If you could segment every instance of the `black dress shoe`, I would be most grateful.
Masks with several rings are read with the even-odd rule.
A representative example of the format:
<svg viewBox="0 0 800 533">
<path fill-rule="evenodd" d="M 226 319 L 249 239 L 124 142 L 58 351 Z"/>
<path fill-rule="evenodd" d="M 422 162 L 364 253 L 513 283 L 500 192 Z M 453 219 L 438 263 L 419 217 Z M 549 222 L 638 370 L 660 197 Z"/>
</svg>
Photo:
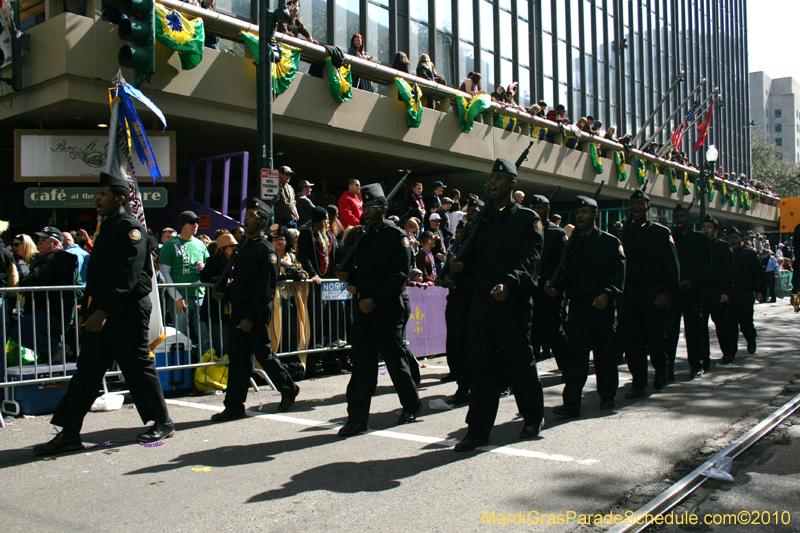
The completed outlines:
<svg viewBox="0 0 800 533">
<path fill-rule="evenodd" d="M 33 452 L 38 455 L 52 455 L 64 452 L 80 450 L 84 448 L 79 433 L 72 433 L 61 431 L 49 442 L 34 446 Z"/>
<path fill-rule="evenodd" d="M 613 399 L 609 400 L 604 400 L 600 402 L 599 409 L 602 410 L 613 410 L 615 407 L 615 401 L 616 400 Z"/>
<path fill-rule="evenodd" d="M 641 398 L 646 396 L 646 388 L 640 388 L 636 389 L 632 388 L 625 395 L 625 399 L 636 399 Z"/>
<path fill-rule="evenodd" d="M 368 427 L 364 424 L 353 422 L 348 422 L 339 430 L 338 435 L 342 437 L 347 437 L 356 435 L 367 431 Z"/>
<path fill-rule="evenodd" d="M 469 394 L 461 393 L 456 391 L 456 394 L 449 399 L 448 403 L 454 407 L 465 405 L 469 403 Z"/>
<path fill-rule="evenodd" d="M 421 402 L 418 407 L 414 411 L 406 409 L 403 410 L 398 420 L 398 425 L 401 425 L 415 422 L 420 411 L 421 411 L 422 406 Z"/>
<path fill-rule="evenodd" d="M 732 356 L 723 356 L 722 363 L 727 365 L 732 363 L 734 357 Z"/>
<path fill-rule="evenodd" d="M 704 372 L 703 368 L 701 367 L 699 368 L 692 368 L 690 371 L 690 378 L 694 379 L 703 376 Z"/>
<path fill-rule="evenodd" d="M 456 376 L 451 373 L 449 374 L 448 374 L 442 378 L 440 380 L 441 383 L 445 383 L 452 382 L 456 380 Z"/>
<path fill-rule="evenodd" d="M 669 383 L 670 383 L 675 381 L 675 376 L 674 371 L 668 371 L 667 374 L 666 382 Z"/>
<path fill-rule="evenodd" d="M 511 393 L 511 391 L 510 387 L 505 387 L 500 390 L 499 395 L 500 398 L 508 397 Z"/>
<path fill-rule="evenodd" d="M 566 406 L 562 405 L 563 406 L 558 406 L 553 408 L 553 413 L 563 418 L 576 418 L 580 417 L 580 410 L 572 409 Z"/>
<path fill-rule="evenodd" d="M 284 394 L 278 407 L 276 412 L 285 412 L 289 411 L 294 404 L 296 398 L 299 393 L 300 389 L 298 385 L 295 385 L 295 390 L 294 394 Z"/>
<path fill-rule="evenodd" d="M 467 452 L 472 451 L 479 447 L 485 446 L 489 444 L 489 439 L 477 439 L 469 435 L 468 434 L 465 438 L 455 445 L 454 451 L 459 452 Z"/>
<path fill-rule="evenodd" d="M 145 432 L 137 436 L 137 439 L 141 442 L 155 442 L 172 437 L 175 433 L 174 423 L 171 420 L 167 422 L 155 423 Z"/>
<path fill-rule="evenodd" d="M 756 342 L 755 340 L 751 342 L 748 342 L 747 345 L 747 350 L 749 354 L 754 354 L 756 350 Z"/>
<path fill-rule="evenodd" d="M 653 385 L 655 390 L 660 390 L 665 387 L 665 386 L 667 382 L 667 376 L 665 375 L 659 375 L 661 376 L 656 376 L 654 379 Z"/>
<path fill-rule="evenodd" d="M 519 439 L 530 439 L 538 437 L 545 424 L 544 418 L 539 424 L 533 424 L 523 427 L 519 435 Z"/>
<path fill-rule="evenodd" d="M 211 420 L 217 422 L 222 422 L 236 420 L 244 418 L 247 416 L 244 409 L 239 410 L 235 410 L 227 408 L 221 412 L 215 414 L 210 417 Z"/>
</svg>

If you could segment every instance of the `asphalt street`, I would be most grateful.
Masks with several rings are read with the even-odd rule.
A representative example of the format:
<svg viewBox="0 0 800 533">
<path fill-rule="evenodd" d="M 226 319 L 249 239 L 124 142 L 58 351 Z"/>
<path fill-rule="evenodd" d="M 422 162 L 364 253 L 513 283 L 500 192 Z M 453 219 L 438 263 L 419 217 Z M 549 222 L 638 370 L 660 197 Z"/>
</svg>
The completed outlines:
<svg viewBox="0 0 800 533">
<path fill-rule="evenodd" d="M 513 397 L 502 399 L 490 447 L 466 454 L 453 453 L 452 445 L 465 435 L 466 408 L 439 410 L 428 408 L 428 401 L 453 395 L 456 384 L 438 382 L 448 372 L 443 358 L 428 360 L 423 372 L 423 409 L 418 423 L 395 427 L 401 409 L 389 378 L 382 369 L 371 411 L 370 433 L 342 440 L 336 433 L 346 417 L 345 390 L 350 374 L 301 381 L 299 401 L 289 414 L 275 414 L 280 395 L 266 387 L 248 396 L 249 418 L 221 424 L 210 423 L 209 416 L 222 409 L 222 395 L 184 396 L 168 400 L 178 433 L 159 447 L 145 447 L 132 441 L 142 428 L 135 410 L 127 403 L 120 411 L 88 414 L 83 431 L 84 444 L 114 443 L 50 459 L 33 456 L 30 447 L 53 437 L 48 415 L 16 420 L 0 432 L 0 508 L 4 531 L 215 531 L 473 531 L 498 528 L 505 520 L 528 522 L 517 527 L 537 531 L 605 530 L 578 524 L 579 516 L 633 511 L 761 420 L 785 401 L 799 377 L 797 332 L 800 319 L 784 301 L 755 307 L 759 339 L 757 354 L 747 355 L 743 341 L 734 368 L 718 368 L 721 353 L 714 346 L 712 372 L 690 382 L 684 344 L 679 347 L 677 381 L 639 401 L 623 400 L 630 376 L 622 364 L 616 411 L 600 411 L 592 375 L 584 391 L 583 418 L 560 420 L 549 409 L 562 403 L 560 378 L 552 359 L 538 364 L 545 389 L 546 427 L 538 440 L 520 442 L 516 437 L 522 425 Z M 781 489 L 762 494 L 756 469 L 761 468 L 782 476 L 780 465 L 790 449 L 779 443 L 783 454 L 761 465 L 756 458 L 745 470 L 735 465 L 734 476 L 744 470 L 753 493 L 752 504 L 773 507 Z M 685 505 L 736 505 L 713 492 L 725 490 L 714 484 L 703 497 Z M 535 524 L 541 514 L 566 516 L 575 513 L 567 524 Z M 800 511 L 792 519 L 789 531 L 800 531 Z M 798 451 L 797 430 L 789 428 L 793 451 Z M 791 472 L 785 481 L 797 484 L 797 459 Z M 796 485 L 792 505 L 799 510 Z"/>
</svg>

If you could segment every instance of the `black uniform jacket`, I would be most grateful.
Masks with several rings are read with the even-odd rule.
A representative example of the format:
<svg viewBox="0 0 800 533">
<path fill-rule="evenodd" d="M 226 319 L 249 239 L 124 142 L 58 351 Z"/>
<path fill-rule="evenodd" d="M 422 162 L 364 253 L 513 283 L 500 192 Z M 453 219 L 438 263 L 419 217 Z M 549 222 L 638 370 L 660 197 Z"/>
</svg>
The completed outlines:
<svg viewBox="0 0 800 533">
<path fill-rule="evenodd" d="M 545 222 L 544 241 L 539 272 L 539 278 L 544 281 L 550 280 L 557 268 L 567 239 L 567 235 L 565 230 L 559 226 L 549 221 Z"/>
<path fill-rule="evenodd" d="M 101 225 L 100 231 L 94 243 L 87 273 L 86 296 L 91 299 L 88 311 L 101 310 L 110 315 L 122 306 L 130 305 L 149 295 L 152 288 L 152 264 L 148 256 L 149 250 L 149 243 L 145 229 L 137 220 L 126 213 L 107 218 Z"/>
<path fill-rule="evenodd" d="M 625 257 L 620 241 L 612 235 L 598 229 L 586 236 L 576 228 L 573 237 L 573 241 L 565 258 L 565 274 L 562 283 L 568 298 L 595 298 L 601 294 L 605 293 L 611 298 L 616 298 L 624 291 L 625 271 Z"/>
<path fill-rule="evenodd" d="M 763 269 L 757 254 L 753 251 L 742 247 L 737 251 L 733 251 L 734 265 L 733 282 L 734 290 L 753 291 L 757 293 L 766 294 L 766 282 Z"/>
<path fill-rule="evenodd" d="M 39 256 L 31 265 L 29 273 L 18 284 L 23 287 L 60 286 L 70 286 L 76 284 L 75 275 L 77 264 L 77 256 L 63 250 L 57 250 Z M 61 314 L 61 293 L 52 290 L 49 294 L 50 305 L 49 310 L 47 306 L 48 292 L 35 292 L 32 299 L 26 297 L 24 309 L 26 313 L 33 312 L 31 301 L 35 300 L 36 312 L 45 312 L 57 316 Z M 73 292 L 64 290 L 64 311 L 67 315 L 73 310 Z"/>
<path fill-rule="evenodd" d="M 699 294 L 702 290 L 703 286 L 708 280 L 711 267 L 711 246 L 707 235 L 701 232 L 692 230 L 682 233 L 676 231 L 672 233 L 678 257 L 680 269 L 680 281 L 689 280 L 692 284 L 691 291 Z"/>
<path fill-rule="evenodd" d="M 704 291 L 715 294 L 720 294 L 732 295 L 734 279 L 734 256 L 730 244 L 715 237 L 711 242 L 712 261 L 711 265 L 711 273 L 707 281 L 704 285 Z"/>
<path fill-rule="evenodd" d="M 376 229 L 365 226 L 367 232 L 361 240 L 355 255 L 354 267 L 348 278 L 348 283 L 356 287 L 359 299 L 373 299 L 378 306 L 406 294 L 406 287 L 413 258 L 407 233 L 388 220 L 384 220 L 383 225 Z"/>
<path fill-rule="evenodd" d="M 664 226 L 649 220 L 644 220 L 640 222 L 633 220 L 630 228 L 625 231 L 623 245 L 626 258 L 626 298 L 635 294 L 629 294 L 632 286 L 644 286 L 650 288 L 650 293 L 673 295 L 677 292 L 679 277 L 679 267 L 677 255 L 670 231 Z"/>
<path fill-rule="evenodd" d="M 276 250 L 263 234 L 255 239 L 249 238 L 241 248 L 232 272 L 232 280 L 229 286 L 230 300 L 237 317 L 243 317 L 254 323 L 270 319 L 269 313 L 275 293 L 280 267 Z"/>
</svg>

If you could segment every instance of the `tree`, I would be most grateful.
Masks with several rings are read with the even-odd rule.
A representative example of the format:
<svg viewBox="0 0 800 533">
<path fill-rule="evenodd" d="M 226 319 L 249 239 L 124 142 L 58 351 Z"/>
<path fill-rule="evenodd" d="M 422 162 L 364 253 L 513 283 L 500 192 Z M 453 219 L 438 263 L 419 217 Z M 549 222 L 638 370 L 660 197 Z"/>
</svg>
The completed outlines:
<svg viewBox="0 0 800 533">
<path fill-rule="evenodd" d="M 770 135 L 759 128 L 754 128 L 751 132 L 752 166 L 753 178 L 764 183 L 772 188 L 777 195 L 783 198 L 796 197 L 800 196 L 800 165 L 796 165 L 787 160 L 783 151 L 776 146 L 774 136 Z"/>
</svg>

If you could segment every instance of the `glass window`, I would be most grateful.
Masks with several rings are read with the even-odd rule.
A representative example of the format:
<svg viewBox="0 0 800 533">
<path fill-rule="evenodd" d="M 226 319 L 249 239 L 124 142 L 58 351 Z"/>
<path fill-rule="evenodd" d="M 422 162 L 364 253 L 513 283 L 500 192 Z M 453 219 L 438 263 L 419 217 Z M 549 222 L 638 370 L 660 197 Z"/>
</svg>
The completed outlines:
<svg viewBox="0 0 800 533">
<path fill-rule="evenodd" d="M 592 31 L 593 27 L 592 20 L 592 14 L 593 10 L 591 4 L 587 2 L 583 5 L 584 24 L 583 26 L 585 42 L 586 43 L 587 53 L 591 53 L 592 48 L 591 43 L 593 42 Z M 573 31 L 577 31 L 574 28 Z"/>
<path fill-rule="evenodd" d="M 529 55 L 530 49 L 529 45 L 530 41 L 529 28 L 529 24 L 522 20 L 518 20 L 518 46 L 519 64 L 522 66 L 530 66 L 530 59 Z"/>
<path fill-rule="evenodd" d="M 782 132 L 782 124 L 775 124 L 775 132 Z"/>
<path fill-rule="evenodd" d="M 483 50 L 481 52 L 481 63 L 479 71 L 482 75 L 482 88 L 488 93 L 494 91 L 495 87 L 494 54 Z"/>
<path fill-rule="evenodd" d="M 570 0 L 570 15 L 571 25 L 570 30 L 572 42 L 573 45 L 578 46 L 580 42 L 580 14 L 578 6 L 581 0 Z M 589 39 L 585 40 L 589 42 Z"/>
<path fill-rule="evenodd" d="M 552 77 L 554 75 L 553 68 L 553 39 L 551 35 L 547 33 L 542 33 L 542 71 L 543 75 Z"/>
<path fill-rule="evenodd" d="M 574 121 L 581 117 L 586 116 L 587 114 L 583 107 L 582 100 L 583 93 L 579 90 L 573 88 L 573 104 L 572 102 L 573 109 L 572 116 Z"/>
<path fill-rule="evenodd" d="M 409 0 L 409 16 L 415 19 L 419 20 L 423 22 L 428 22 L 428 0 Z"/>
<path fill-rule="evenodd" d="M 445 78 L 445 83 L 452 86 L 457 84 L 453 74 L 453 39 L 452 35 L 436 31 L 436 41 L 435 60 L 437 72 Z"/>
<path fill-rule="evenodd" d="M 360 33 L 359 8 L 359 0 L 336 0 L 335 9 L 335 33 L 334 37 L 335 45 L 345 50 L 349 49 L 350 38 L 356 33 Z"/>
<path fill-rule="evenodd" d="M 581 74 L 580 57 L 580 52 L 578 48 L 572 47 L 572 82 L 574 88 L 578 90 L 583 90 L 583 82 Z"/>
<path fill-rule="evenodd" d="M 492 51 L 494 51 L 494 27 L 493 6 L 491 2 L 481 1 L 480 6 L 480 15 L 481 19 L 479 24 L 480 28 L 481 48 Z M 508 30 L 509 34 L 511 30 L 509 26 Z"/>
<path fill-rule="evenodd" d="M 524 20 L 528 21 L 528 10 L 529 6 L 528 4 L 528 0 L 517 0 L 517 13 L 518 17 Z"/>
<path fill-rule="evenodd" d="M 214 9 L 219 12 L 233 16 L 244 20 L 251 21 L 251 2 L 248 0 L 220 0 L 214 4 Z M 309 0 L 307 4 L 311 8 L 311 3 Z"/>
<path fill-rule="evenodd" d="M 782 110 L 780 109 L 776 109 L 774 112 L 775 119 L 776 118 L 781 118 L 782 116 Z"/>
<path fill-rule="evenodd" d="M 389 8 L 389 0 L 370 0 L 370 1 L 378 4 L 385 7 Z M 318 1 L 326 1 L 324 0 L 315 0 Z"/>
<path fill-rule="evenodd" d="M 377 61 L 383 64 L 391 64 L 390 50 L 389 29 L 389 10 L 371 3 L 368 3 L 368 34 L 369 42 L 366 43 L 368 52 Z"/>
<path fill-rule="evenodd" d="M 550 78 L 546 77 L 544 78 L 542 99 L 548 104 L 548 106 L 554 107 L 555 105 L 554 99 L 553 80 Z M 546 109 L 542 111 L 547 111 Z"/>
<path fill-rule="evenodd" d="M 450 0 L 436 0 L 436 28 L 451 34 L 453 32 L 452 19 L 452 4 Z"/>
<path fill-rule="evenodd" d="M 544 0 L 539 3 L 541 11 L 541 18 L 540 23 L 543 31 L 552 32 L 552 25 L 551 0 Z"/>
<path fill-rule="evenodd" d="M 459 0 L 458 8 L 459 26 L 459 37 L 464 40 L 471 43 L 474 41 L 473 14 L 473 6 L 471 0 Z"/>
<path fill-rule="evenodd" d="M 609 101 L 614 105 L 618 105 L 619 101 L 618 102 L 617 84 L 618 86 L 617 77 L 617 69 L 610 69 L 609 74 L 610 84 L 610 88 Z"/>
<path fill-rule="evenodd" d="M 500 46 L 500 51 L 501 55 L 508 58 L 512 58 L 513 54 L 512 25 L 512 17 L 511 13 L 501 10 L 500 9 L 499 16 Z M 527 43 L 527 36 L 519 35 L 519 39 L 521 43 Z"/>
<path fill-rule="evenodd" d="M 589 95 L 597 94 L 595 86 L 594 66 L 594 62 L 593 58 L 586 56 L 586 75 L 584 88 L 588 96 Z"/>
<path fill-rule="evenodd" d="M 776 140 L 775 141 L 777 146 L 782 146 L 783 144 L 783 140 L 780 138 L 776 138 Z"/>
<path fill-rule="evenodd" d="M 566 5 L 570 0 L 557 0 L 556 5 L 557 34 L 556 37 L 563 39 L 566 39 L 567 35 L 567 20 Z"/>
<path fill-rule="evenodd" d="M 566 45 L 565 41 L 558 39 L 558 72 L 559 82 L 566 83 L 568 80 L 567 72 L 571 66 L 571 60 L 567 45 Z"/>
<path fill-rule="evenodd" d="M 532 97 L 530 85 L 530 73 L 529 69 L 520 66 L 519 71 L 519 77 L 520 75 L 518 90 L 518 103 L 523 107 L 527 109 L 532 103 Z"/>
<path fill-rule="evenodd" d="M 607 23 L 608 40 L 611 44 L 608 57 L 609 63 L 612 68 L 616 66 L 617 61 L 616 59 L 618 51 L 618 43 L 616 40 L 614 30 L 615 21 L 614 17 L 607 17 L 606 21 Z"/>
<path fill-rule="evenodd" d="M 513 66 L 511 61 L 506 59 L 501 58 L 500 65 L 500 84 L 507 88 L 513 81 L 518 81 L 513 79 Z"/>
<path fill-rule="evenodd" d="M 576 121 L 577 117 L 573 118 L 573 111 L 569 105 L 569 92 L 568 88 L 566 84 L 559 84 L 558 91 L 558 104 L 562 104 L 567 108 L 565 116 L 566 118 L 570 118 L 574 121 Z"/>
<path fill-rule="evenodd" d="M 598 62 L 597 71 L 598 76 L 598 80 L 597 93 L 601 101 L 607 101 L 607 97 L 605 85 L 606 79 L 606 66 L 603 62 Z"/>
<path fill-rule="evenodd" d="M 604 27 L 604 23 L 605 17 L 601 7 L 598 7 L 596 13 L 595 27 L 596 31 L 595 40 L 597 47 L 597 53 L 599 57 L 603 57 L 605 52 L 604 51 L 605 46 Z"/>
<path fill-rule="evenodd" d="M 328 2 L 321 0 L 306 0 L 301 7 L 301 19 L 315 40 L 324 43 L 329 41 L 328 32 Z M 347 44 L 349 47 L 349 37 Z M 215 3 L 215 9 L 217 4 Z"/>
<path fill-rule="evenodd" d="M 458 79 L 454 81 L 453 86 L 460 86 L 461 81 L 465 79 L 468 73 L 475 70 L 474 61 L 474 46 L 459 40 L 459 60 L 458 62 L 459 66 Z"/>
<path fill-rule="evenodd" d="M 512 1 L 510 0 L 499 0 L 499 7 L 502 9 L 506 10 L 511 11 L 512 7 Z"/>
<path fill-rule="evenodd" d="M 429 53 L 429 27 L 414 21 L 410 21 L 409 52 L 409 58 L 411 62 L 411 70 L 414 74 L 416 67 L 416 65 L 421 54 L 425 53 Z"/>
</svg>

